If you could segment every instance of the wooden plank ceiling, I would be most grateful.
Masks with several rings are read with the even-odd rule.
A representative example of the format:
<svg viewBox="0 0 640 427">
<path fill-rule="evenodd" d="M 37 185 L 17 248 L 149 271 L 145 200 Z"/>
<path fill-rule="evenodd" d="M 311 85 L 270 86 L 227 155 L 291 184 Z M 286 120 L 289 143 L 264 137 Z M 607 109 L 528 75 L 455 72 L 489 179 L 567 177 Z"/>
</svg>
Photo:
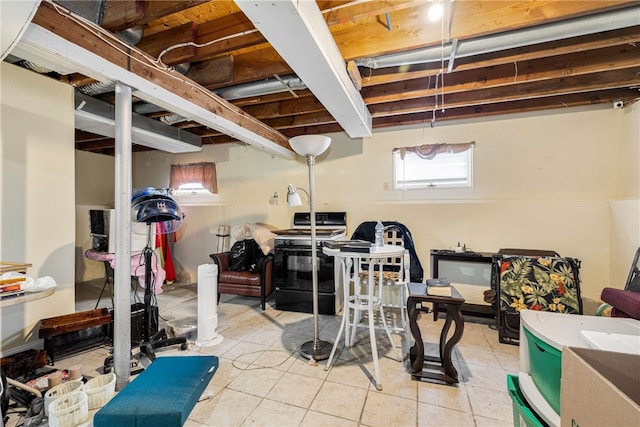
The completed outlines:
<svg viewBox="0 0 640 427">
<path fill-rule="evenodd" d="M 431 2 L 423 0 L 374 0 L 331 1 L 317 0 L 318 4 L 351 73 L 362 84 L 361 93 L 373 118 L 373 129 L 411 124 L 437 125 L 444 121 L 602 103 L 613 106 L 614 100 L 628 106 L 640 97 L 640 26 L 600 32 L 597 27 L 589 34 L 517 47 L 504 47 L 453 59 L 444 55 L 445 46 L 513 31 L 618 10 L 637 15 L 640 1 L 612 0 L 574 1 L 470 0 L 445 1 L 444 18 L 434 24 L 427 17 Z M 142 29 L 142 37 L 135 47 L 154 57 L 161 56 L 162 63 L 186 70 L 186 76 L 214 92 L 241 84 L 286 78 L 293 72 L 232 1 L 175 1 L 107 0 L 102 3 L 102 16 L 99 25 L 113 33 L 134 28 Z M 284 92 L 241 97 L 230 101 L 245 112 L 288 137 L 341 131 L 340 126 L 308 90 L 292 90 Z M 360 65 L 363 59 L 428 47 L 441 50 L 440 61 L 375 69 Z M 114 140 L 77 130 L 76 145 L 78 149 L 109 154 L 113 153 Z M 172 125 L 203 136 L 203 144 L 234 142 L 232 138 L 193 122 L 187 117 Z M 173 114 L 141 103 L 133 109 L 157 119 Z M 92 82 L 79 73 L 59 77 L 80 88 Z M 113 92 L 92 95 L 113 104 Z M 180 44 L 179 48 L 165 50 Z"/>
</svg>

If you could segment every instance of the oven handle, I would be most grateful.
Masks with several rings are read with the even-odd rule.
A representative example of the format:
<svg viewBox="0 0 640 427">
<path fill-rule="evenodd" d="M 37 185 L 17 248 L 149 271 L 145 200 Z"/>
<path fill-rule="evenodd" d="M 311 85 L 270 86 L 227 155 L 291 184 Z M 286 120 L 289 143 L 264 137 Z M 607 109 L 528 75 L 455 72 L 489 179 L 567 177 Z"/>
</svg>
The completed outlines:
<svg viewBox="0 0 640 427">
<path fill-rule="evenodd" d="M 311 257 L 311 246 L 274 246 L 274 254 L 277 258 L 280 256 L 288 256 L 291 254 L 296 254 L 299 256 L 304 257 L 306 256 Z M 322 250 L 322 246 L 317 247 L 317 256 L 324 259 L 333 258 L 333 257 L 325 254 Z"/>
</svg>

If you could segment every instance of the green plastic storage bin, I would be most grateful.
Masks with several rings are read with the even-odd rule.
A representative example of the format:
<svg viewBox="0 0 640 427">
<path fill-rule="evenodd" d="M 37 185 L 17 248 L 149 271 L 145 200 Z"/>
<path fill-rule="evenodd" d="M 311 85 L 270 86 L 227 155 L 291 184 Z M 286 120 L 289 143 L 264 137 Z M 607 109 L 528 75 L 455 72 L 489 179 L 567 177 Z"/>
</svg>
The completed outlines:
<svg viewBox="0 0 640 427">
<path fill-rule="evenodd" d="M 507 375 L 507 379 L 508 391 L 512 401 L 513 411 L 514 427 L 520 427 L 524 426 L 529 427 L 542 427 L 547 425 L 538 418 L 534 412 L 529 408 L 525 399 L 520 390 L 518 377 L 514 375 Z"/>
<path fill-rule="evenodd" d="M 527 341 L 529 351 L 530 365 L 530 374 L 535 384 L 542 395 L 557 414 L 560 415 L 560 399 L 561 377 L 561 351 L 549 345 L 535 336 L 525 328 L 523 328 Z"/>
</svg>

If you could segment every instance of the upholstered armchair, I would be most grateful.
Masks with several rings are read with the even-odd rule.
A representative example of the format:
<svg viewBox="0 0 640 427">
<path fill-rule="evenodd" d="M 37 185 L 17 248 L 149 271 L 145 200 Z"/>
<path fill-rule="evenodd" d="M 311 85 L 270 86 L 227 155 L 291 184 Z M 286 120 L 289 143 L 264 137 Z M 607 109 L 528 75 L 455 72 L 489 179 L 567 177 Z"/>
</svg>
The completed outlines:
<svg viewBox="0 0 640 427">
<path fill-rule="evenodd" d="M 212 260 L 218 267 L 218 293 L 230 294 L 254 297 L 259 297 L 261 300 L 261 307 L 264 311 L 266 304 L 266 297 L 270 295 L 273 291 L 273 280 L 272 276 L 273 266 L 273 254 L 269 254 L 258 259 L 255 264 L 254 271 L 238 271 L 229 269 L 230 252 L 224 252 L 209 255 Z"/>
</svg>

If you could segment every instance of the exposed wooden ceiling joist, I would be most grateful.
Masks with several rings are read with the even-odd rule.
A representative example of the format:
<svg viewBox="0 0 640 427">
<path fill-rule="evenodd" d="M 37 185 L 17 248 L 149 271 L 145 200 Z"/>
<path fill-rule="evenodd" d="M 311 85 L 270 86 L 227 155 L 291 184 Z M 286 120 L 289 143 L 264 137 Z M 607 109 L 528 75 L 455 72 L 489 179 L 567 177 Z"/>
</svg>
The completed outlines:
<svg viewBox="0 0 640 427">
<path fill-rule="evenodd" d="M 604 26 L 592 25 L 586 34 L 568 37 L 575 23 L 602 17 L 611 12 L 627 17 L 640 18 L 640 0 L 529 0 L 485 0 L 445 1 L 445 21 L 432 23 L 426 17 L 430 3 L 423 0 L 318 0 L 318 6 L 344 61 L 356 61 L 361 66 L 350 71 L 359 73 L 362 86 L 360 93 L 373 117 L 373 128 L 414 124 L 431 125 L 435 113 L 435 122 L 484 117 L 513 113 L 599 104 L 612 108 L 613 100 L 628 106 L 640 98 L 640 24 L 617 26 L 610 18 Z M 293 75 L 293 70 L 233 1 L 105 0 L 101 26 L 112 33 L 134 26 L 143 30 L 143 37 L 137 47 L 155 58 L 163 51 L 162 62 L 171 65 L 179 64 L 189 70 L 183 80 L 192 81 L 209 90 L 226 92 L 241 84 L 255 86 L 256 92 L 226 103 L 204 104 L 214 112 L 229 105 L 240 121 L 277 137 L 284 148 L 287 138 L 306 133 L 313 134 L 342 131 L 342 127 L 308 88 L 300 87 L 275 93 L 261 91 L 266 81 Z M 537 25 L 556 23 L 568 36 L 516 46 L 499 46 L 492 50 L 467 56 L 455 56 L 449 68 L 449 55 L 442 55 L 442 61 L 374 69 L 362 65 L 364 59 L 416 49 L 439 49 L 456 38 L 461 48 L 470 41 L 511 35 L 523 31 L 539 34 Z M 191 117 L 172 125 L 203 136 L 203 143 L 230 143 L 238 140 Z M 103 46 L 99 40 L 87 41 L 69 36 L 74 42 L 131 70 L 135 68 Z M 80 88 L 94 80 L 77 68 L 75 75 L 50 75 Z M 85 140 L 78 137 L 77 148 L 109 153 L 108 141 Z M 173 113 L 170 108 L 151 106 L 145 114 L 157 120 Z M 185 87 L 172 86 L 172 90 L 194 102 L 200 102 Z M 139 67 L 137 72 L 159 82 L 163 79 Z M 113 104 L 113 94 L 108 92 L 94 96 Z M 65 25 L 55 19 L 51 25 Z M 189 41 L 196 45 L 179 45 Z M 135 108 L 145 101 L 140 99 Z"/>
</svg>

